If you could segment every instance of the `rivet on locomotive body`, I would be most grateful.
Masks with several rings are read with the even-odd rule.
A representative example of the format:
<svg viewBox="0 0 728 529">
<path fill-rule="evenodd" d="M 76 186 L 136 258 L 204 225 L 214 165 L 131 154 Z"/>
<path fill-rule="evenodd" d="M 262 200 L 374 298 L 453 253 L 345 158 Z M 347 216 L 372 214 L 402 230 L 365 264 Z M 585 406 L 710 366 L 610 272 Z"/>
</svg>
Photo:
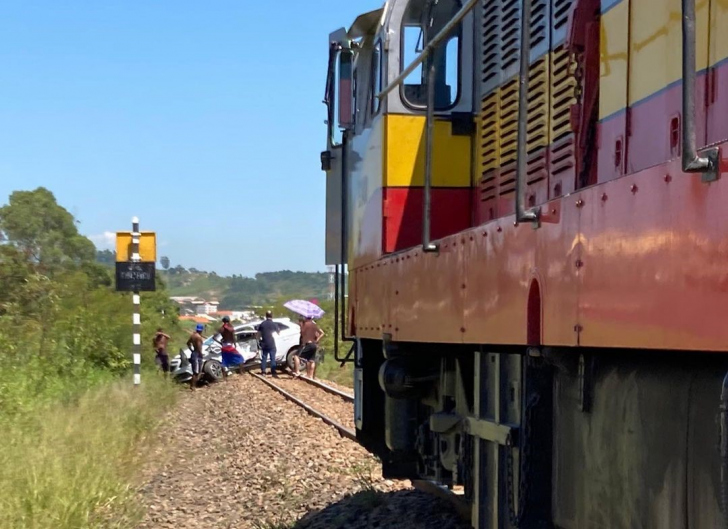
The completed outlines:
<svg viewBox="0 0 728 529">
<path fill-rule="evenodd" d="M 498 226 L 497 231 L 497 232 L 501 233 L 499 232 L 502 232 L 502 227 L 500 226 Z"/>
<path fill-rule="evenodd" d="M 578 268 L 584 267 L 583 266 L 584 264 L 582 260 L 581 259 L 577 259 L 575 262 L 575 266 Z"/>
<path fill-rule="evenodd" d="M 670 174 L 666 174 L 664 177 L 665 184 L 666 183 L 670 183 L 672 180 L 672 178 Z"/>
<path fill-rule="evenodd" d="M 576 332 L 578 333 L 583 331 L 583 326 L 579 324 L 576 324 L 574 327 L 574 332 Z"/>
<path fill-rule="evenodd" d="M 634 194 L 638 191 L 638 186 L 636 184 L 632 184 L 630 187 L 631 192 Z"/>
<path fill-rule="evenodd" d="M 606 193 L 603 193 L 601 196 L 601 198 L 602 202 L 606 202 L 608 199 L 608 197 Z"/>
<path fill-rule="evenodd" d="M 466 331 L 467 330 L 463 327 L 461 327 L 460 330 L 461 333 L 465 333 Z"/>
<path fill-rule="evenodd" d="M 584 200 L 582 199 L 578 199 L 575 204 L 577 208 L 579 208 L 583 207 L 584 203 Z"/>
</svg>

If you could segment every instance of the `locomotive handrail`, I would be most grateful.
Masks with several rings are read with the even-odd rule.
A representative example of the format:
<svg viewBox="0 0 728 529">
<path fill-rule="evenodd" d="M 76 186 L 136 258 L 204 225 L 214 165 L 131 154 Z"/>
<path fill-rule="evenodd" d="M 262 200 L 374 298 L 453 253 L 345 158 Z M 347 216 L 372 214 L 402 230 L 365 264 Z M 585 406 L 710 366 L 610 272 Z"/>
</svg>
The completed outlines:
<svg viewBox="0 0 728 529">
<path fill-rule="evenodd" d="M 702 156 L 698 153 L 695 126 L 695 111 L 696 49 L 695 26 L 695 0 L 682 0 L 682 121 L 682 170 L 687 173 L 703 173 L 702 181 L 710 181 L 718 179 L 718 148 L 705 149 Z"/>
<path fill-rule="evenodd" d="M 434 126 L 435 116 L 434 118 L 435 95 L 436 64 L 431 50 L 428 54 L 427 65 L 428 70 L 427 75 L 427 99 L 425 133 L 425 168 L 423 192 L 423 213 L 422 236 L 422 250 L 425 252 L 437 252 L 439 247 L 431 242 L 431 193 Z"/>
<path fill-rule="evenodd" d="M 519 72 L 519 99 L 517 129 L 517 150 L 515 198 L 516 206 L 516 222 L 530 222 L 540 225 L 540 209 L 536 208 L 526 210 L 524 202 L 524 196 L 526 185 L 527 159 L 527 132 L 528 110 L 528 91 L 529 87 L 530 53 L 531 0 L 522 0 L 521 21 L 521 38 Z"/>
<path fill-rule="evenodd" d="M 391 82 L 376 95 L 377 99 L 382 99 L 395 88 L 399 85 L 421 64 L 427 59 L 429 53 L 437 47 L 448 35 L 452 30 L 475 6 L 479 0 L 468 0 L 463 6 L 445 26 L 432 39 L 423 49 L 423 51 Z"/>
</svg>

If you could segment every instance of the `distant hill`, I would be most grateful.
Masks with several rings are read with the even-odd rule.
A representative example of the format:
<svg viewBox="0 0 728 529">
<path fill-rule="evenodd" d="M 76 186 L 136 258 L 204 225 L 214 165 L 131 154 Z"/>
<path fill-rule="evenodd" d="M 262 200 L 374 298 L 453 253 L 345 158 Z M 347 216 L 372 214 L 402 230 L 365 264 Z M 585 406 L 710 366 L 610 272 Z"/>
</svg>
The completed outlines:
<svg viewBox="0 0 728 529">
<path fill-rule="evenodd" d="M 171 296 L 198 296 L 208 299 L 214 298 L 220 301 L 220 310 L 228 310 L 253 305 L 273 304 L 283 298 L 325 298 L 328 293 L 328 273 L 295 272 L 286 270 L 256 274 L 253 278 L 234 275 L 230 277 L 220 276 L 213 272 L 205 272 L 194 269 L 186 270 L 181 267 L 176 267 L 160 273 Z"/>
<path fill-rule="evenodd" d="M 187 269 L 179 265 L 165 270 L 158 265 L 158 276 L 166 285 L 170 296 L 197 296 L 207 299 L 217 299 L 220 303 L 220 310 L 231 310 L 251 305 L 262 305 L 280 302 L 281 298 L 325 299 L 329 293 L 328 273 L 294 272 L 288 270 L 260 273 L 251 278 L 240 275 L 221 276 L 213 272 L 200 271 L 194 268 Z M 97 251 L 97 261 L 107 266 L 113 266 L 115 261 L 114 251 Z"/>
</svg>

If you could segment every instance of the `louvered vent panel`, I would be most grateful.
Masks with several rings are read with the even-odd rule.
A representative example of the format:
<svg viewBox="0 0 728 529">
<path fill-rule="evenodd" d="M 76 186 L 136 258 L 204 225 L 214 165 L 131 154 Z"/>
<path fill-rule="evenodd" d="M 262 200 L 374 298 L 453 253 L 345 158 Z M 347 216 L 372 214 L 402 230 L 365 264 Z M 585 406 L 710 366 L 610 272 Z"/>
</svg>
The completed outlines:
<svg viewBox="0 0 728 529">
<path fill-rule="evenodd" d="M 513 79 L 502 86 L 500 93 L 499 136 L 500 162 L 502 166 L 516 160 L 517 142 L 518 93 L 518 86 L 517 79 Z"/>
<path fill-rule="evenodd" d="M 532 0 L 531 11 L 531 24 L 530 45 L 531 49 L 535 48 L 541 44 L 547 39 L 549 30 L 548 5 L 549 0 Z"/>
<path fill-rule="evenodd" d="M 571 106 L 576 103 L 575 92 L 577 83 L 574 75 L 576 64 L 570 53 L 561 45 L 551 55 L 552 59 L 551 90 L 551 134 L 550 141 L 555 142 L 571 132 L 570 113 Z"/>
<path fill-rule="evenodd" d="M 548 145 L 549 141 L 549 62 L 548 57 L 543 57 L 534 63 L 531 67 L 529 77 L 527 140 L 527 149 L 529 153 Z"/>
<path fill-rule="evenodd" d="M 499 165 L 499 151 L 498 124 L 499 104 L 498 91 L 495 91 L 482 101 L 479 125 L 479 146 L 481 169 L 483 173 L 488 170 L 497 168 Z"/>
<path fill-rule="evenodd" d="M 480 116 L 478 122 L 478 152 L 481 170 L 479 188 L 481 205 L 479 208 L 481 221 L 493 220 L 497 215 L 498 180 L 500 160 L 499 151 L 498 118 L 500 105 L 499 90 L 497 89 L 482 101 Z"/>
<path fill-rule="evenodd" d="M 501 0 L 483 0 L 481 8 L 482 18 L 481 48 L 482 58 L 482 68 L 481 81 L 485 86 L 498 80 L 501 68 L 500 54 L 501 52 L 501 26 L 502 4 Z"/>
<path fill-rule="evenodd" d="M 573 1 L 574 0 L 552 0 L 553 18 L 553 28 L 555 32 L 566 28 Z"/>
<path fill-rule="evenodd" d="M 509 67 L 518 64 L 519 58 L 520 28 L 520 0 L 502 0 L 501 31 L 501 68 L 505 70 Z"/>
</svg>

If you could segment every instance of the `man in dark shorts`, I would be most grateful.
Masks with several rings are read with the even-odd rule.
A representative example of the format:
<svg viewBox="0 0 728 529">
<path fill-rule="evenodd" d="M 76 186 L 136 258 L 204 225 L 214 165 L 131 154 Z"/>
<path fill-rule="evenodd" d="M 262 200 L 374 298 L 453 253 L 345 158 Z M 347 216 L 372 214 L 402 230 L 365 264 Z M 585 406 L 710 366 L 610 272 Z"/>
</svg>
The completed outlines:
<svg viewBox="0 0 728 529">
<path fill-rule="evenodd" d="M 201 333 L 204 329 L 203 324 L 197 324 L 195 332 L 190 337 L 187 342 L 187 346 L 192 348 L 192 352 L 190 360 L 193 373 L 189 389 L 194 390 L 198 382 L 202 367 L 202 354 L 203 338 Z"/>
<path fill-rule="evenodd" d="M 307 360 L 306 369 L 306 374 L 308 378 L 315 379 L 315 358 L 319 342 L 324 335 L 324 333 L 313 320 L 309 316 L 303 323 L 301 327 L 301 337 L 300 341 L 299 354 L 294 357 L 295 370 L 294 375 L 296 377 L 300 376 L 300 363 L 299 356 Z"/>
<path fill-rule="evenodd" d="M 276 367 L 276 356 L 277 350 L 274 335 L 274 333 L 280 334 L 280 329 L 277 323 L 272 320 L 272 311 L 266 312 L 266 318 L 258 327 L 258 338 L 261 344 L 261 373 L 264 377 L 266 373 L 267 358 L 270 357 L 270 361 L 271 375 L 277 378 Z"/>
<path fill-rule="evenodd" d="M 226 379 L 230 372 L 228 368 L 239 365 L 244 361 L 242 356 L 237 350 L 235 343 L 235 328 L 231 325 L 229 316 L 224 316 L 222 319 L 223 324 L 218 331 L 222 338 L 221 349 L 221 355 L 224 368 L 223 373 Z"/>
<path fill-rule="evenodd" d="M 167 350 L 167 347 L 170 337 L 164 333 L 162 328 L 158 328 L 153 339 L 153 346 L 156 354 L 155 361 L 166 376 L 169 371 L 169 362 Z"/>
</svg>

